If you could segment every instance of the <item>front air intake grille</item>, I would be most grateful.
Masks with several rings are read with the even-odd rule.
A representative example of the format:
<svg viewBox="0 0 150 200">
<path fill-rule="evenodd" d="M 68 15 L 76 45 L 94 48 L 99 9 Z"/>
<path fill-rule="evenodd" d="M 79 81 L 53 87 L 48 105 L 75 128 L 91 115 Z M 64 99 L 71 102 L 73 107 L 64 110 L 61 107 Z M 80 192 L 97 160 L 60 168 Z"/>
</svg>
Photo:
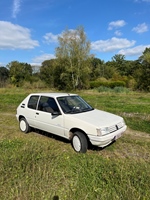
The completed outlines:
<svg viewBox="0 0 150 200">
<path fill-rule="evenodd" d="M 110 133 L 114 132 L 122 128 L 123 126 L 123 124 L 121 122 L 117 124 L 112 126 L 108 127 Z"/>
</svg>

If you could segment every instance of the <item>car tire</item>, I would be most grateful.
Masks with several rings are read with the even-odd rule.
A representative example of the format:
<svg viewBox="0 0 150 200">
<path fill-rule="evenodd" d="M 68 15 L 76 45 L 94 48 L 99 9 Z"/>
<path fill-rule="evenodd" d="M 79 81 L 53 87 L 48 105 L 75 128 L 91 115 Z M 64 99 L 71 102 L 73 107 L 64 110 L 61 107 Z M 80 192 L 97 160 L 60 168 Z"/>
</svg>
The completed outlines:
<svg viewBox="0 0 150 200">
<path fill-rule="evenodd" d="M 79 153 L 86 153 L 88 146 L 88 141 L 86 137 L 83 133 L 79 132 L 75 132 L 72 138 L 72 146 L 75 151 Z"/>
<path fill-rule="evenodd" d="M 28 123 L 25 118 L 21 118 L 19 122 L 19 126 L 21 131 L 25 133 L 31 132 L 30 131 L 31 129 Z"/>
</svg>

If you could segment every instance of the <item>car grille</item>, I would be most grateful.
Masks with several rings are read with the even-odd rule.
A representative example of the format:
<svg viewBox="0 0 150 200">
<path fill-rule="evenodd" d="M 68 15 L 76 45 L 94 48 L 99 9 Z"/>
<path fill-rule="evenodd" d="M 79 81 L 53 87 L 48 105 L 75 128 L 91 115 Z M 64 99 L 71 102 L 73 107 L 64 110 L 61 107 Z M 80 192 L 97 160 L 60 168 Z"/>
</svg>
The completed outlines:
<svg viewBox="0 0 150 200">
<path fill-rule="evenodd" d="M 122 128 L 123 126 L 123 124 L 121 122 L 116 125 L 118 129 Z"/>
<path fill-rule="evenodd" d="M 117 124 L 112 126 L 108 127 L 110 133 L 114 132 L 122 128 L 123 126 L 123 124 L 121 122 Z"/>
<path fill-rule="evenodd" d="M 117 130 L 116 125 L 114 125 L 108 128 L 110 133 L 111 133 Z"/>
</svg>

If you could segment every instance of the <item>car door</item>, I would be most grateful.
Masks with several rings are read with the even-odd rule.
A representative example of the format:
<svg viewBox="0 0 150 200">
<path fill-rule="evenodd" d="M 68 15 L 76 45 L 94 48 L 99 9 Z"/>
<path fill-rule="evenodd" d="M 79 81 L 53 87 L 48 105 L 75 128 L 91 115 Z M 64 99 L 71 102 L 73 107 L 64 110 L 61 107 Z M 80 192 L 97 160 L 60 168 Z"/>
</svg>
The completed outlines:
<svg viewBox="0 0 150 200">
<path fill-rule="evenodd" d="M 35 122 L 35 118 L 36 110 L 39 98 L 39 95 L 34 95 L 30 96 L 27 106 L 25 110 L 25 116 L 28 122 L 31 127 L 35 127 L 36 128 Z"/>
<path fill-rule="evenodd" d="M 38 106 L 38 108 L 36 111 L 35 119 L 35 123 L 37 128 L 43 130 L 57 135 L 64 136 L 64 122 L 63 115 L 61 114 L 56 102 L 54 98 L 45 96 L 41 96 L 40 99 Z M 54 113 L 56 114 L 51 114 Z"/>
</svg>

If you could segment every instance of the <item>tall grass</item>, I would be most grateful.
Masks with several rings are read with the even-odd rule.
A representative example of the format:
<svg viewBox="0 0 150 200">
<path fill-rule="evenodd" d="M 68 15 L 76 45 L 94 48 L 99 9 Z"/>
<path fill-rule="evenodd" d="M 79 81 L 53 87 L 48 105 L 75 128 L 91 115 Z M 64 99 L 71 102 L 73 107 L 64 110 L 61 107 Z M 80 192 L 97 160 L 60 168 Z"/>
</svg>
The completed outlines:
<svg viewBox="0 0 150 200">
<path fill-rule="evenodd" d="M 57 196 L 61 199 L 72 199 L 76 200 L 81 199 L 134 199 L 149 199 L 149 184 L 150 176 L 148 172 L 150 168 L 148 164 L 148 157 L 141 156 L 138 158 L 130 149 L 127 156 L 122 156 L 117 154 L 117 150 L 90 151 L 86 154 L 77 154 L 73 151 L 68 143 L 62 145 L 60 141 L 54 141 L 44 138 L 36 138 L 30 135 L 28 139 L 27 138 L 8 140 L 4 140 L 0 145 L 1 160 L 3 161 L 0 170 L 0 191 L 2 199 L 52 199 Z"/>
</svg>

